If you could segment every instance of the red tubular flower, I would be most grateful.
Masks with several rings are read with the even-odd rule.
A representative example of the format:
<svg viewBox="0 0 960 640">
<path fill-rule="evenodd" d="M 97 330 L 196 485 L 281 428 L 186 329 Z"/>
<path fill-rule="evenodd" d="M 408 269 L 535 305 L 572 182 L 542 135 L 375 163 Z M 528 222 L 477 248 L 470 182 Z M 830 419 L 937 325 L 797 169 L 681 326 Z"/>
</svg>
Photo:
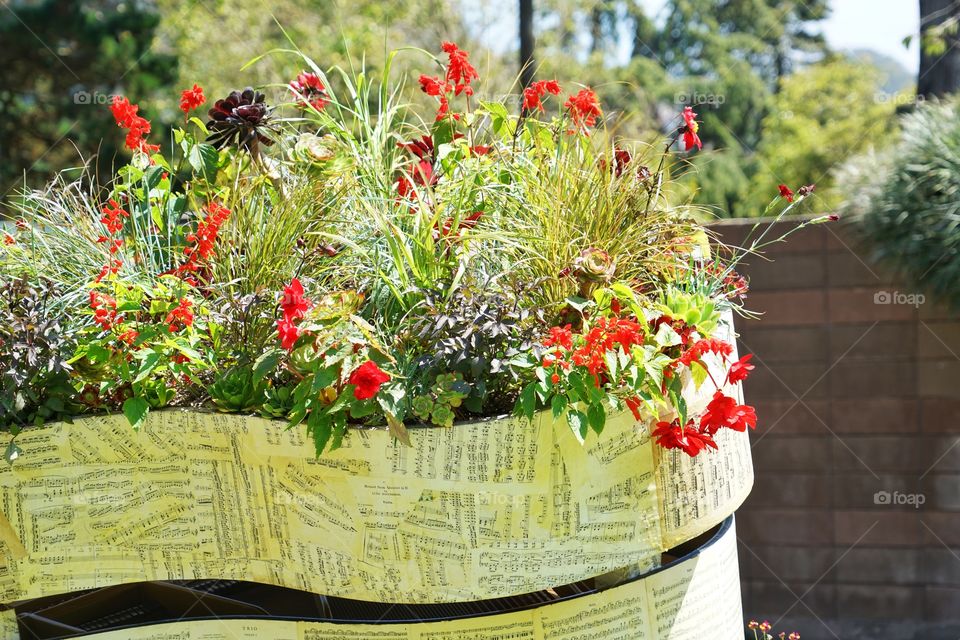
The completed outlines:
<svg viewBox="0 0 960 640">
<path fill-rule="evenodd" d="M 16 244 L 16 241 L 13 236 L 8 233 L 4 233 L 3 242 L 7 245 L 12 245 Z"/>
<path fill-rule="evenodd" d="M 118 126 L 128 130 L 125 143 L 128 148 L 135 151 L 141 151 L 148 154 L 153 153 L 159 150 L 159 146 L 147 144 L 144 139 L 151 131 L 150 122 L 138 114 L 138 106 L 130 103 L 127 98 L 120 96 L 114 96 L 110 106 L 113 115 Z"/>
<path fill-rule="evenodd" d="M 175 333 L 193 324 L 194 315 L 191 309 L 192 303 L 188 298 L 181 298 L 177 307 L 170 311 L 167 315 L 165 321 L 169 325 L 168 329 L 171 333 Z"/>
<path fill-rule="evenodd" d="M 711 435 L 715 434 L 720 428 L 726 427 L 740 432 L 745 431 L 747 427 L 756 428 L 756 415 L 753 407 L 746 405 L 739 405 L 733 398 L 726 396 L 718 390 L 709 404 L 706 411 L 701 418 L 700 426 L 701 430 Z"/>
<path fill-rule="evenodd" d="M 453 42 L 443 42 L 441 46 L 443 51 L 448 54 L 449 60 L 446 75 L 446 82 L 453 85 L 455 95 L 459 96 L 462 93 L 473 96 L 473 90 L 470 84 L 475 79 L 480 79 L 477 71 L 468 61 L 469 53 L 461 49 Z"/>
<path fill-rule="evenodd" d="M 120 335 L 118 338 L 119 341 L 129 346 L 133 345 L 134 342 L 139 335 L 139 332 L 134 329 L 129 329 Z"/>
<path fill-rule="evenodd" d="M 787 202 L 793 202 L 794 192 L 790 188 L 783 184 L 778 184 L 779 195 L 787 200 Z"/>
<path fill-rule="evenodd" d="M 448 90 L 445 82 L 438 77 L 427 76 L 423 74 L 419 76 L 419 82 L 421 86 L 421 90 L 428 95 L 434 97 L 439 97 L 448 92 Z"/>
<path fill-rule="evenodd" d="M 671 422 L 658 422 L 656 428 L 651 432 L 651 436 L 655 438 L 658 445 L 667 449 L 681 449 L 692 458 L 707 447 L 718 448 L 711 435 L 697 430 L 692 420 L 688 421 L 685 427 L 680 425 L 678 418 Z"/>
<path fill-rule="evenodd" d="M 203 93 L 203 89 L 195 83 L 191 89 L 182 90 L 179 107 L 186 115 L 192 110 L 197 108 L 205 103 L 206 99 Z"/>
<path fill-rule="evenodd" d="M 625 403 L 632 413 L 635 419 L 639 421 L 643 418 L 639 410 L 642 405 L 642 401 L 638 397 L 634 396 L 635 397 L 629 397 L 625 399 Z"/>
<path fill-rule="evenodd" d="M 312 72 L 303 71 L 296 78 L 296 79 L 290 82 L 289 86 L 292 92 L 298 97 L 301 107 L 311 107 L 318 111 L 322 110 L 329 102 L 329 98 L 324 85 L 322 81 L 318 75 Z"/>
<path fill-rule="evenodd" d="M 564 104 L 570 115 L 574 126 L 574 130 L 579 131 L 585 131 L 586 129 L 595 125 L 598 118 L 603 116 L 596 93 L 591 88 L 583 88 L 576 95 L 570 96 Z"/>
<path fill-rule="evenodd" d="M 110 199 L 107 204 L 100 210 L 104 215 L 100 220 L 107 228 L 109 234 L 113 235 L 121 232 L 124 224 L 123 218 L 129 218 L 129 213 L 120 207 L 116 200 Z M 97 242 L 104 242 L 107 240 L 101 237 Z"/>
<path fill-rule="evenodd" d="M 543 343 L 545 347 L 560 347 L 568 350 L 572 348 L 572 324 L 567 324 L 561 327 L 551 327 L 548 336 Z"/>
<path fill-rule="evenodd" d="M 122 317 L 118 318 L 116 310 L 117 306 L 116 300 L 112 297 L 108 295 L 97 291 L 91 290 L 89 294 L 89 307 L 94 310 L 94 322 L 105 330 L 111 329 Z"/>
<path fill-rule="evenodd" d="M 535 81 L 523 91 L 522 109 L 525 111 L 537 111 L 544 112 L 542 100 L 546 94 L 557 95 L 561 94 L 561 88 L 559 84 L 556 80 Z"/>
<path fill-rule="evenodd" d="M 739 359 L 737 362 L 733 363 L 728 371 L 727 379 L 730 384 L 735 384 L 746 379 L 751 371 L 756 367 L 748 362 L 752 358 L 752 354 L 748 354 Z"/>
<path fill-rule="evenodd" d="M 696 120 L 697 114 L 693 111 L 692 107 L 686 106 L 681 114 L 684 121 L 684 125 L 682 130 L 685 148 L 686 152 L 695 147 L 698 149 L 702 149 L 702 143 L 698 135 L 699 125 Z"/>
<path fill-rule="evenodd" d="M 348 380 L 349 384 L 354 385 L 353 393 L 355 398 L 359 400 L 365 400 L 371 398 L 377 394 L 381 385 L 389 381 L 392 377 L 383 371 L 372 361 L 368 360 L 355 370 L 351 374 Z"/>
<path fill-rule="evenodd" d="M 211 201 L 207 207 L 207 215 L 198 223 L 196 232 L 188 234 L 186 238 L 188 245 L 184 250 L 187 260 L 174 271 L 179 275 L 197 272 L 202 262 L 209 260 L 213 255 L 220 228 L 230 216 L 231 211 L 219 203 Z"/>
</svg>

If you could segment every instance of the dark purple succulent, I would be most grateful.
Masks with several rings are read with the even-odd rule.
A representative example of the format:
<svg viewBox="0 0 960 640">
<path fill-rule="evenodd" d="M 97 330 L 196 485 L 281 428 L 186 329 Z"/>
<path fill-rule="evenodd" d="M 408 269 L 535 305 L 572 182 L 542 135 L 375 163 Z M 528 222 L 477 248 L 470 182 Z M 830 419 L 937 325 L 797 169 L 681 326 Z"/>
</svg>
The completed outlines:
<svg viewBox="0 0 960 640">
<path fill-rule="evenodd" d="M 209 111 L 210 120 L 207 124 L 209 135 L 207 141 L 218 149 L 228 146 L 234 146 L 245 149 L 256 155 L 258 144 L 273 145 L 273 140 L 265 134 L 272 131 L 270 122 L 272 109 L 265 104 L 265 95 L 247 86 L 243 91 L 233 91 L 225 98 L 217 101 Z"/>
</svg>

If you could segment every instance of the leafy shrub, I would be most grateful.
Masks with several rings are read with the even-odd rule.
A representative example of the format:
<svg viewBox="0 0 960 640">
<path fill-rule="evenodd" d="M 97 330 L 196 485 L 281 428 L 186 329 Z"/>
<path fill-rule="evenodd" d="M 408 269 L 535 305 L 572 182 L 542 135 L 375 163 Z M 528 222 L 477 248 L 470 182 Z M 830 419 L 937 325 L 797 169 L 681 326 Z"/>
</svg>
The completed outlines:
<svg viewBox="0 0 960 640">
<path fill-rule="evenodd" d="M 49 311 L 57 296 L 54 284 L 44 280 L 29 281 L 25 278 L 14 278 L 0 285 L 0 400 L 0 426 L 16 435 L 21 428 L 58 419 L 76 411 L 73 400 L 76 393 L 69 380 L 71 368 L 67 361 L 72 354 L 74 344 L 72 338 L 64 333 L 58 315 Z"/>
<path fill-rule="evenodd" d="M 929 103 L 903 118 L 901 137 L 889 153 L 868 155 L 847 167 L 843 175 L 843 190 L 848 199 L 841 209 L 852 224 L 852 228 L 871 248 L 873 258 L 903 275 L 916 287 L 927 291 L 954 308 L 960 307 L 960 115 L 955 102 Z"/>
</svg>

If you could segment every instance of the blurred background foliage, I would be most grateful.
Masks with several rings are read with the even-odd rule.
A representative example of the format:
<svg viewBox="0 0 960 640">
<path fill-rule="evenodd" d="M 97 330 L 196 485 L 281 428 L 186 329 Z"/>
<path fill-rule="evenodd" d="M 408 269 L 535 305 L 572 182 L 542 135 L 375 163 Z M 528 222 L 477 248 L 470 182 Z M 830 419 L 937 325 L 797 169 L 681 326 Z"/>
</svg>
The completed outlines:
<svg viewBox="0 0 960 640">
<path fill-rule="evenodd" d="M 373 76 L 382 66 L 389 50 L 405 46 L 436 50 L 441 40 L 455 40 L 468 50 L 489 90 L 518 92 L 517 1 L 421 0 L 406 2 L 375 0 L 135 0 L 6 0 L 0 10 L 0 193 L 9 198 L 25 186 L 41 186 L 58 171 L 87 163 L 105 176 L 126 158 L 120 136 L 105 105 L 113 93 L 128 95 L 154 124 L 153 141 L 169 140 L 169 126 L 183 117 L 176 108 L 180 90 L 199 82 L 211 101 L 243 85 L 264 86 L 276 101 L 285 98 L 283 87 L 300 70 L 295 55 L 269 55 L 246 67 L 255 56 L 290 45 L 285 34 L 321 65 L 366 66 Z M 639 0 L 534 0 L 535 67 L 537 78 L 557 78 L 570 90 L 576 82 L 595 87 L 609 117 L 624 136 L 654 140 L 685 105 L 692 104 L 701 116 L 704 153 L 693 155 L 681 174 L 690 200 L 721 217 L 759 216 L 781 182 L 796 187 L 816 181 L 819 209 L 828 210 L 841 200 L 831 188 L 835 168 L 857 154 L 886 146 L 896 133 L 895 106 L 913 93 L 913 77 L 894 61 L 863 52 L 830 52 L 818 26 L 829 13 L 829 0 L 670 0 L 653 16 Z M 394 67 L 410 75 L 404 92 L 409 100 L 422 100 L 414 74 L 432 72 L 425 54 L 399 57 Z"/>
</svg>

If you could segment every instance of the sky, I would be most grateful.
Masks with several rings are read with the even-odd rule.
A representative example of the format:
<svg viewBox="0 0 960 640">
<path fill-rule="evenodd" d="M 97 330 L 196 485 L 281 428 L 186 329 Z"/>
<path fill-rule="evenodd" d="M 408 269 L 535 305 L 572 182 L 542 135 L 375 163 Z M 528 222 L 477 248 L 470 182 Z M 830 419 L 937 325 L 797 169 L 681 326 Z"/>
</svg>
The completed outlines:
<svg viewBox="0 0 960 640">
<path fill-rule="evenodd" d="M 831 16 L 821 23 L 828 42 L 834 49 L 841 50 L 867 48 L 894 58 L 913 74 L 919 68 L 919 58 L 917 38 L 913 38 L 909 50 L 903 46 L 904 37 L 916 34 L 919 28 L 919 2 L 915 0 L 831 0 Z M 493 50 L 508 50 L 515 47 L 516 1 L 499 0 L 495 2 L 466 3 L 476 15 L 477 23 L 487 25 L 481 37 Z M 648 15 L 656 17 L 666 0 L 642 0 Z"/>
</svg>

